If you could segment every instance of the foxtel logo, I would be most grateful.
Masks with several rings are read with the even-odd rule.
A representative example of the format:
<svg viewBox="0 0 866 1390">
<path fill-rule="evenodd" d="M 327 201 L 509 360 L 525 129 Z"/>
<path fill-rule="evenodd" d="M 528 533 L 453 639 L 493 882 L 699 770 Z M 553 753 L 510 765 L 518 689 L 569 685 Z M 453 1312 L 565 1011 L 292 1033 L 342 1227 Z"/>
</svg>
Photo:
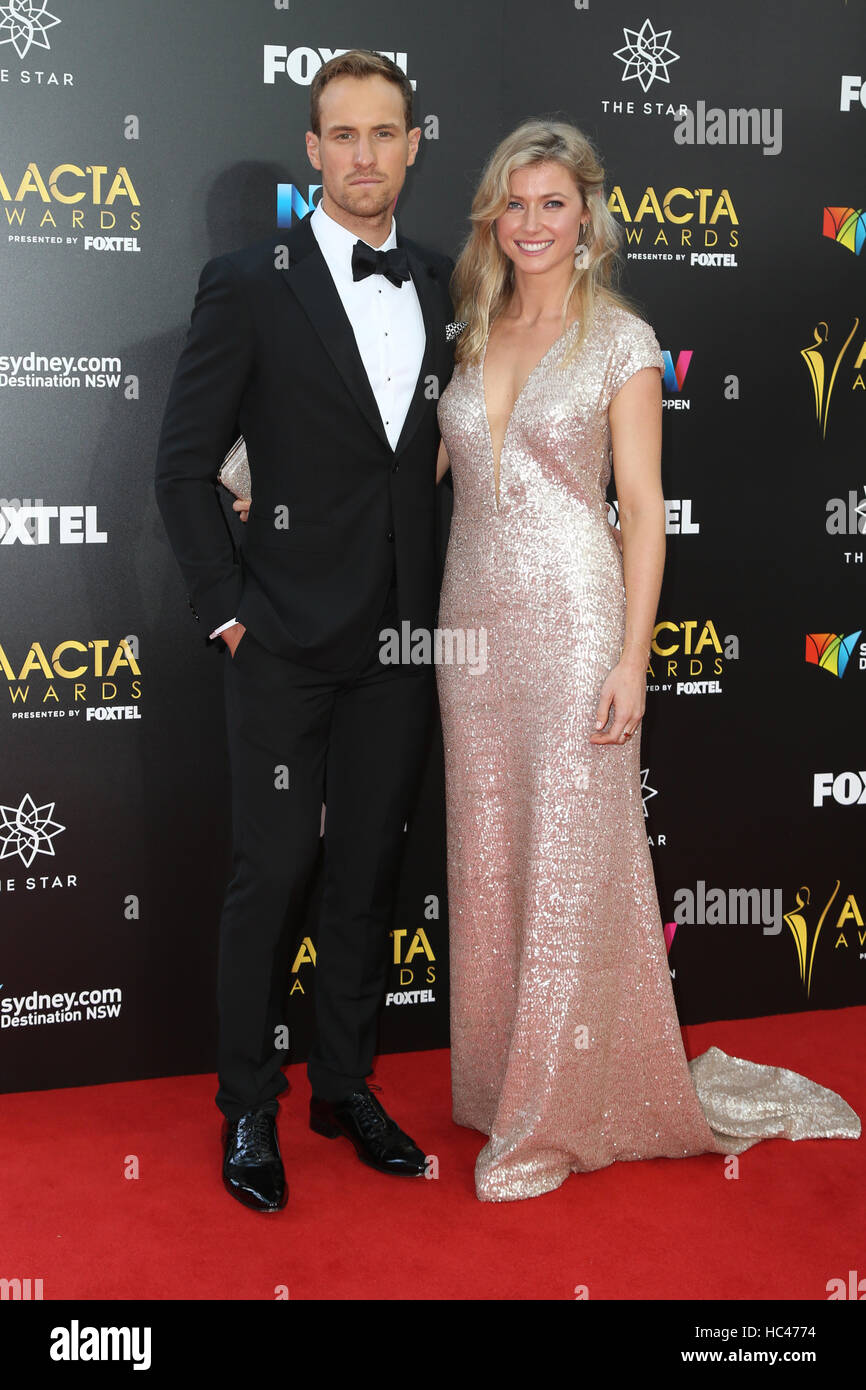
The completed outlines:
<svg viewBox="0 0 866 1390">
<path fill-rule="evenodd" d="M 700 534 L 700 524 L 692 520 L 692 499 L 666 499 L 664 500 L 665 510 L 665 526 L 666 534 Z M 608 522 L 615 527 L 619 527 L 618 506 L 618 501 L 614 499 L 608 503 Z"/>
<path fill-rule="evenodd" d="M 263 50 L 263 82 L 269 86 L 275 83 L 277 74 L 284 74 L 298 85 L 309 86 L 322 65 L 333 58 L 348 53 L 348 49 L 315 48 L 300 46 L 290 51 L 286 45 L 266 45 Z M 408 76 L 407 54 L 403 52 L 373 50 L 380 55 L 389 59 Z M 416 89 L 416 82 L 410 78 L 411 88 Z"/>
<path fill-rule="evenodd" d="M 76 505 L 48 505 L 28 506 L 0 505 L 0 546 L 18 543 L 29 546 L 49 544 L 55 538 L 60 544 L 107 543 L 107 532 L 99 530 L 96 506 Z"/>
<path fill-rule="evenodd" d="M 843 806 L 866 805 L 866 770 L 845 771 L 835 775 L 831 772 L 815 773 L 813 777 L 813 806 L 821 807 L 828 798 Z"/>
</svg>

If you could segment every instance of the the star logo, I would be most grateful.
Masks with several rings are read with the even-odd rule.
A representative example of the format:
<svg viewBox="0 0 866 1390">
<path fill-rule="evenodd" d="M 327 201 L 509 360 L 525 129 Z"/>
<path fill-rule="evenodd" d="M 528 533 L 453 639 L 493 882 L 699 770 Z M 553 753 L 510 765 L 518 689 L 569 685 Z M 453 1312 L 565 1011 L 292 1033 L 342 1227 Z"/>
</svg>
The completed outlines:
<svg viewBox="0 0 866 1390">
<path fill-rule="evenodd" d="M 12 43 L 20 59 L 24 58 L 32 47 L 50 50 L 50 44 L 46 36 L 46 30 L 61 23 L 59 18 L 49 13 L 42 0 L 8 0 L 7 4 L 0 4 L 0 44 Z"/>
<path fill-rule="evenodd" d="M 38 852 L 54 856 L 53 838 L 67 828 L 52 819 L 54 812 L 54 801 L 37 808 L 31 796 L 26 794 L 17 808 L 0 805 L 0 860 L 18 854 L 26 867 L 30 866 Z"/>
<path fill-rule="evenodd" d="M 646 19 L 640 31 L 623 28 L 626 45 L 614 53 L 615 57 L 624 63 L 625 68 L 622 81 L 637 78 L 645 94 L 655 80 L 670 84 L 667 68 L 680 57 L 668 46 L 672 30 L 655 32 L 650 20 Z"/>
<path fill-rule="evenodd" d="M 648 818 L 647 802 L 651 797 L 657 795 L 657 790 L 648 785 L 648 777 L 649 769 L 641 769 L 641 787 L 644 818 Z"/>
</svg>

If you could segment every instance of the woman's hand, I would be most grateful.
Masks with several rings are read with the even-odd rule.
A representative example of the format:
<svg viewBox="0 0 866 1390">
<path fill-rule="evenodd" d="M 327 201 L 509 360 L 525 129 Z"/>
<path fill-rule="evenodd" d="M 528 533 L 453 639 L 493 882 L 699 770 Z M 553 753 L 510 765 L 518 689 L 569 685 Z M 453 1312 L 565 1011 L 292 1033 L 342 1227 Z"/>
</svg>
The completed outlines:
<svg viewBox="0 0 866 1390">
<path fill-rule="evenodd" d="M 251 498 L 237 498 L 232 505 L 233 510 L 240 513 L 240 518 L 242 522 L 246 522 L 248 518 L 249 512 L 251 505 Z"/>
<path fill-rule="evenodd" d="M 644 666 L 640 666 L 632 661 L 622 661 L 610 672 L 603 685 L 596 713 L 597 729 L 590 737 L 590 743 L 624 745 L 639 727 L 645 710 L 646 694 L 646 674 Z M 612 705 L 614 712 L 610 729 L 606 732 L 599 732 L 606 725 Z"/>
</svg>

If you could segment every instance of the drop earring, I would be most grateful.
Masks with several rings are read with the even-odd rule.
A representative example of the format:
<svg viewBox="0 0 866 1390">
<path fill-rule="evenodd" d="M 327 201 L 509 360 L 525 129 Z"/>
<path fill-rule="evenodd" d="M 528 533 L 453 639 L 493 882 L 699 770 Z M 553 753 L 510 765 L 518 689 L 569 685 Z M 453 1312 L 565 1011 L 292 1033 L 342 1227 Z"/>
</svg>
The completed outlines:
<svg viewBox="0 0 866 1390">
<path fill-rule="evenodd" d="M 578 241 L 574 255 L 574 268 L 584 270 L 588 267 L 589 259 L 589 249 L 584 239 L 586 231 L 586 224 L 582 223 Z"/>
</svg>

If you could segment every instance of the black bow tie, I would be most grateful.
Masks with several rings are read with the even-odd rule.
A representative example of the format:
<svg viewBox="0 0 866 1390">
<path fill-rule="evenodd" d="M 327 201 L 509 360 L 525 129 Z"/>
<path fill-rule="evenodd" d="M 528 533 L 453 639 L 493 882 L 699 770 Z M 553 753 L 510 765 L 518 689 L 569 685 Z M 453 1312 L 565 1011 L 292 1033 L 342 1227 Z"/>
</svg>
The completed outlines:
<svg viewBox="0 0 866 1390">
<path fill-rule="evenodd" d="M 410 279 L 410 274 L 407 255 L 405 249 L 398 247 L 385 251 L 371 247 L 360 239 L 353 245 L 352 256 L 353 280 L 359 281 L 372 274 L 383 274 L 395 287 L 400 287 L 403 282 Z"/>
</svg>

